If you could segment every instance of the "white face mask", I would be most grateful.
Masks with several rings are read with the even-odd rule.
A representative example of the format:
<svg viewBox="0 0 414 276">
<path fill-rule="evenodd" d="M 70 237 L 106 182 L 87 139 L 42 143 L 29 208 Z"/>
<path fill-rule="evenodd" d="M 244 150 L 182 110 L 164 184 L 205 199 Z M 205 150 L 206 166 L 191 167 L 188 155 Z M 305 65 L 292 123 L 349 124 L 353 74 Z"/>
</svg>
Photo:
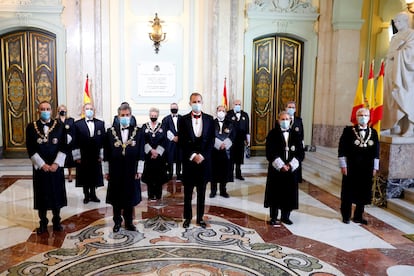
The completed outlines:
<svg viewBox="0 0 414 276">
<path fill-rule="evenodd" d="M 201 105 L 202 107 L 201 103 L 194 103 L 190 106 L 192 107 L 192 111 L 195 113 L 197 113 L 201 112 Z"/>
<path fill-rule="evenodd" d="M 85 110 L 85 116 L 89 119 L 93 118 L 94 112 L 94 111 L 90 109 L 86 109 L 88 110 Z"/>
<path fill-rule="evenodd" d="M 370 117 L 368 116 L 358 116 L 357 119 L 358 117 L 358 122 L 360 125 L 364 125 L 368 124 Z"/>
<path fill-rule="evenodd" d="M 285 130 L 289 129 L 290 125 L 290 120 L 283 120 L 279 121 L 281 128 L 281 129 Z"/>
<path fill-rule="evenodd" d="M 286 110 L 290 116 L 293 116 L 295 113 L 295 108 L 287 108 L 287 110 Z"/>
<path fill-rule="evenodd" d="M 224 120 L 225 116 L 226 115 L 224 111 L 218 111 L 217 114 L 217 118 L 220 120 Z"/>
</svg>

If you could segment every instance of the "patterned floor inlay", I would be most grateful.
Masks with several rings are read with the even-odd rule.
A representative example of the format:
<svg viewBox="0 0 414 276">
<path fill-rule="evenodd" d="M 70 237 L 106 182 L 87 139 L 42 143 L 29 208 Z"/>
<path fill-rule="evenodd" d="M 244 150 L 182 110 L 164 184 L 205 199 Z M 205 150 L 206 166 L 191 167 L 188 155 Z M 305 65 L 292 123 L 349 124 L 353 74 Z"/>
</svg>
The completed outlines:
<svg viewBox="0 0 414 276">
<path fill-rule="evenodd" d="M 207 230 L 193 225 L 186 229 L 182 228 L 181 222 L 168 217 L 156 216 L 151 218 L 135 222 L 138 230 L 134 232 L 123 230 L 117 233 L 112 233 L 112 222 L 110 218 L 103 219 L 77 232 L 69 234 L 66 238 L 61 248 L 43 253 L 27 260 L 11 268 L 1 275 L 233 275 L 344 275 L 330 265 L 311 256 L 290 248 L 264 242 L 256 231 L 239 226 L 221 218 L 213 216 L 209 216 Z"/>
</svg>

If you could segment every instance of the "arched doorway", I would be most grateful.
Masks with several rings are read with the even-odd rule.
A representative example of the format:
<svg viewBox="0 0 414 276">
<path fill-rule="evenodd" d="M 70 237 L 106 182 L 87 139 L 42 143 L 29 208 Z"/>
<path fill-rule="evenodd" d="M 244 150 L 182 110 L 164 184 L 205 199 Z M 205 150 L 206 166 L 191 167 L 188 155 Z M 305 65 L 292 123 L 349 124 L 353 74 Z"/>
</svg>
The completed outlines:
<svg viewBox="0 0 414 276">
<path fill-rule="evenodd" d="M 253 40 L 252 81 L 252 93 L 251 97 L 252 101 L 251 130 L 252 139 L 251 140 L 252 150 L 259 152 L 264 151 L 267 133 L 275 126 L 278 113 L 283 109 L 288 101 L 295 101 L 297 105 L 298 116 L 300 116 L 302 93 L 303 42 L 290 36 L 286 35 L 277 34 L 258 38 Z"/>
<path fill-rule="evenodd" d="M 41 101 L 48 100 L 55 108 L 57 104 L 56 49 L 56 35 L 39 29 L 34 30 L 30 30 L 22 30 L 14 31 L 0 36 L 2 68 L 1 73 L 3 109 L 2 107 L 3 129 L 3 153 L 5 157 L 20 157 L 25 156 L 26 148 L 26 136 L 25 129 L 28 123 L 37 119 L 36 108 Z"/>
</svg>

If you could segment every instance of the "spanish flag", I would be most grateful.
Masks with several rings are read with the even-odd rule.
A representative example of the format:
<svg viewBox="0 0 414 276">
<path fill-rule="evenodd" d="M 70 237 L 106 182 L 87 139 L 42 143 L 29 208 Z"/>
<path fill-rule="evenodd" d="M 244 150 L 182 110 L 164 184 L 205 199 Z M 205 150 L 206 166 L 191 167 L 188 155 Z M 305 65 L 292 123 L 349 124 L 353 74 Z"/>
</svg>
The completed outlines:
<svg viewBox="0 0 414 276">
<path fill-rule="evenodd" d="M 86 81 L 84 91 L 83 104 L 90 103 L 91 103 L 91 99 L 89 90 L 88 75 L 86 77 Z"/>
<path fill-rule="evenodd" d="M 228 107 L 227 91 L 226 86 L 226 78 L 224 78 L 224 85 L 222 99 L 222 104 L 226 109 L 227 111 Z"/>
<path fill-rule="evenodd" d="M 377 81 L 375 99 L 375 104 L 374 109 L 371 115 L 371 123 L 373 128 L 376 129 L 379 138 L 380 137 L 381 123 L 381 122 L 383 114 L 383 93 L 384 71 L 384 62 L 382 59 L 381 63 L 381 66 L 379 74 Z"/>
<path fill-rule="evenodd" d="M 375 103 L 374 92 L 374 61 L 372 61 L 370 65 L 369 77 L 368 79 L 365 96 L 365 107 L 369 109 L 370 111 L 371 117 L 374 107 Z M 372 116 L 371 119 L 372 121 Z"/>
<path fill-rule="evenodd" d="M 353 105 L 351 116 L 351 120 L 352 124 L 357 124 L 356 111 L 360 108 L 364 107 L 364 103 L 363 84 L 363 74 L 364 62 L 361 66 L 359 78 Z"/>
</svg>

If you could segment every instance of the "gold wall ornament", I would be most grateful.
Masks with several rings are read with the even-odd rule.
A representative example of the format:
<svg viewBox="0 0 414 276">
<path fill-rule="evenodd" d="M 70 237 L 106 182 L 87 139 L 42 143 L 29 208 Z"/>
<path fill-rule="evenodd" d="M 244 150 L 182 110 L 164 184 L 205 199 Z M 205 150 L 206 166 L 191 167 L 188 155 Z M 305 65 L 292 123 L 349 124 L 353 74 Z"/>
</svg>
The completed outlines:
<svg viewBox="0 0 414 276">
<path fill-rule="evenodd" d="M 150 40 L 154 42 L 155 53 L 158 54 L 160 45 L 161 42 L 165 40 L 166 36 L 166 33 L 163 33 L 161 23 L 164 23 L 164 21 L 161 21 L 158 17 L 157 13 L 155 13 L 155 16 L 153 21 L 149 21 L 151 24 L 152 22 L 152 31 L 149 35 Z"/>
</svg>

